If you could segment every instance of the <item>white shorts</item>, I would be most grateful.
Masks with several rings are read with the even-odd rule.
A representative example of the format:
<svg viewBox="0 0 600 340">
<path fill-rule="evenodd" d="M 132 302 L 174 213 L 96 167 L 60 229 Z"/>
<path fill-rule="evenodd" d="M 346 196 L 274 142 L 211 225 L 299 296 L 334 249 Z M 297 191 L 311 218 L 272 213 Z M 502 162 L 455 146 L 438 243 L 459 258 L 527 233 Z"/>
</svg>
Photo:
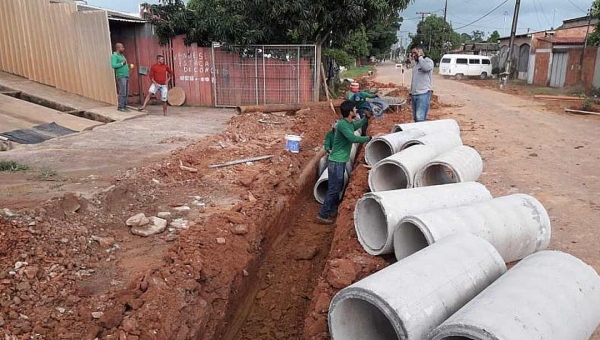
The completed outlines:
<svg viewBox="0 0 600 340">
<path fill-rule="evenodd" d="M 160 91 L 161 93 L 161 100 L 164 102 L 166 102 L 168 98 L 168 85 L 159 85 L 157 86 L 154 84 L 153 83 L 149 89 L 149 92 L 155 95 L 156 95 L 157 91 Z"/>
</svg>

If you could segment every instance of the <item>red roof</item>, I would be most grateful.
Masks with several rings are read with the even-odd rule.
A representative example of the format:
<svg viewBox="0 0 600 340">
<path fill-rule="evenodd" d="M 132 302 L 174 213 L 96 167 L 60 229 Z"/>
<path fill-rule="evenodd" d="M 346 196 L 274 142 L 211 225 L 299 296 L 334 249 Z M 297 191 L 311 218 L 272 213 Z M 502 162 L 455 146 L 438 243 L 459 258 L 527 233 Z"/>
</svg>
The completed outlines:
<svg viewBox="0 0 600 340">
<path fill-rule="evenodd" d="M 539 38 L 539 40 L 546 41 L 551 43 L 555 45 L 583 45 L 585 41 L 585 37 L 542 37 L 544 38 Z"/>
</svg>

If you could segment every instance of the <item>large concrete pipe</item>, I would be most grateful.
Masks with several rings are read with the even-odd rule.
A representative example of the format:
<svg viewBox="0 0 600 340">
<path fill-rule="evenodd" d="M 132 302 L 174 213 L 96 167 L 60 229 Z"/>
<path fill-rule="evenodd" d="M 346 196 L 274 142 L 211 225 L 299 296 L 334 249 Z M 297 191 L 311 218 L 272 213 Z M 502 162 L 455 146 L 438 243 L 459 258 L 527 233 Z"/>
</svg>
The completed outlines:
<svg viewBox="0 0 600 340">
<path fill-rule="evenodd" d="M 329 178 L 327 169 L 321 175 L 315 185 L 313 189 L 313 194 L 318 203 L 323 204 L 328 191 L 328 182 Z M 344 173 L 344 188 L 347 186 L 349 178 L 349 174 L 346 170 Z M 341 199 L 342 194 L 340 194 Z M 343 189 L 342 192 L 343 194 Z"/>
<path fill-rule="evenodd" d="M 412 129 L 378 137 L 373 139 L 370 143 L 367 144 L 365 151 L 365 160 L 368 165 L 372 166 L 380 161 L 393 155 L 401 151 L 405 143 L 411 140 L 426 136 L 421 130 Z"/>
<path fill-rule="evenodd" d="M 313 189 L 313 194 L 316 200 L 322 205 L 327 194 L 328 186 L 328 173 L 326 165 L 328 154 L 320 160 L 319 167 L 320 175 Z M 358 144 L 353 144 L 350 156 L 350 160 L 346 164 L 346 169 L 344 177 L 344 188 L 347 186 L 350 176 L 353 170 L 354 163 L 358 150 Z"/>
<path fill-rule="evenodd" d="M 481 157 L 475 149 L 467 146 L 459 146 L 434 158 L 424 167 L 417 172 L 415 179 L 415 186 L 429 186 L 446 184 L 462 182 L 477 181 L 481 175 L 483 168 L 483 162 Z"/>
<path fill-rule="evenodd" d="M 372 192 L 386 191 L 413 188 L 416 174 L 437 155 L 435 151 L 429 147 L 424 145 L 418 145 L 402 151 L 377 163 L 369 173 L 368 179 L 369 187 Z"/>
<path fill-rule="evenodd" d="M 372 255 L 389 254 L 393 252 L 393 246 L 392 237 L 401 220 L 406 216 L 441 209 L 490 200 L 492 196 L 485 186 L 475 182 L 419 188 L 365 194 L 357 203 L 354 213 L 354 220 L 356 232 L 359 240 L 365 251 Z"/>
<path fill-rule="evenodd" d="M 422 251 L 404 260 L 390 266 L 342 290 L 332 300 L 328 313 L 330 334 L 334 340 L 388 340 L 392 339 L 423 340 L 429 332 L 443 322 L 506 272 L 506 267 L 502 259 L 493 247 L 486 241 L 470 234 L 463 234 L 449 237 Z"/>
<path fill-rule="evenodd" d="M 436 155 L 440 155 L 455 148 L 463 145 L 462 141 L 459 135 L 451 131 L 440 131 L 431 133 L 419 138 L 411 140 L 405 143 L 401 150 L 409 148 L 416 145 L 425 145 L 430 147 L 436 151 Z"/>
<path fill-rule="evenodd" d="M 393 236 L 394 251 L 397 259 L 401 260 L 426 247 L 444 238 L 454 234 L 468 232 L 485 239 L 493 245 L 507 263 L 519 260 L 535 252 L 545 249 L 551 241 L 551 225 L 549 216 L 540 202 L 533 197 L 522 194 L 517 194 L 498 198 L 488 201 L 407 216 L 402 219 Z"/>
<path fill-rule="evenodd" d="M 588 340 L 600 322 L 600 278 L 591 266 L 568 254 L 554 251 L 543 251 L 525 258 L 440 326 L 430 333 L 428 340 L 523 340 L 527 339 L 546 340 Z"/>
<path fill-rule="evenodd" d="M 421 131 L 426 134 L 428 134 L 442 130 L 447 130 L 455 132 L 458 135 L 460 135 L 460 129 L 459 125 L 455 120 L 451 119 L 443 119 L 439 120 L 420 122 L 416 123 L 396 124 L 392 129 L 392 133 L 413 129 L 417 129 Z"/>
</svg>

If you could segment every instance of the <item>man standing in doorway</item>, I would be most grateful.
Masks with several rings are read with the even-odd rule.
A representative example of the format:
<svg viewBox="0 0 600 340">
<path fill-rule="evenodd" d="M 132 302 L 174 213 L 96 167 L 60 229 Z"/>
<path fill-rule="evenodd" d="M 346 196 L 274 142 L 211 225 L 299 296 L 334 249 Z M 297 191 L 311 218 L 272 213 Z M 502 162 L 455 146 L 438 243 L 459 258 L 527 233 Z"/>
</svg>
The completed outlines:
<svg viewBox="0 0 600 340">
<path fill-rule="evenodd" d="M 162 101 L 163 115 L 167 116 L 168 83 L 173 76 L 173 72 L 169 66 L 165 64 L 165 58 L 161 55 L 157 55 L 157 63 L 151 67 L 149 75 L 152 84 L 149 89 L 149 92 L 146 97 L 143 105 L 139 110 L 144 110 L 150 101 L 151 95 L 155 95 L 156 99 Z"/>
<path fill-rule="evenodd" d="M 126 59 L 123 53 L 125 49 L 122 43 L 117 43 L 115 46 L 115 51 L 111 57 L 111 65 L 115 72 L 118 88 L 118 111 L 125 112 L 129 112 L 129 109 L 127 107 L 128 102 L 129 80 L 129 75 L 130 69 Z"/>
<path fill-rule="evenodd" d="M 329 225 L 334 223 L 332 219 L 337 216 L 340 197 L 344 186 L 344 177 L 346 169 L 346 164 L 349 160 L 353 143 L 367 143 L 373 138 L 369 136 L 357 136 L 353 133 L 367 123 L 371 113 L 367 112 L 365 117 L 358 121 L 353 121 L 357 116 L 356 102 L 347 100 L 342 103 L 340 108 L 343 119 L 338 121 L 333 138 L 333 148 L 329 156 L 328 173 L 328 191 L 321 209 L 317 217 L 318 223 Z"/>
<path fill-rule="evenodd" d="M 431 95 L 433 90 L 432 85 L 432 74 L 434 66 L 433 60 L 424 56 L 423 46 L 417 44 L 411 51 L 411 56 L 415 63 L 413 70 L 410 95 L 412 104 L 413 118 L 415 122 L 421 122 L 426 120 L 430 105 Z"/>
</svg>

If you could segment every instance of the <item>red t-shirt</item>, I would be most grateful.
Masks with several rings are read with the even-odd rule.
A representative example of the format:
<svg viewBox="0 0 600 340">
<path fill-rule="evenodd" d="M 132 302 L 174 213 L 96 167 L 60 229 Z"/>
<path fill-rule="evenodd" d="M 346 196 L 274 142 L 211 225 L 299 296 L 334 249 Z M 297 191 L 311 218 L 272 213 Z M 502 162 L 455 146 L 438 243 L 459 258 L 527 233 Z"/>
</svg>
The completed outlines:
<svg viewBox="0 0 600 340">
<path fill-rule="evenodd" d="M 152 66 L 149 73 L 150 79 L 154 79 L 159 85 L 166 85 L 167 74 L 168 72 L 171 78 L 173 77 L 173 73 L 169 66 L 165 65 L 167 64 L 162 64 L 162 65 L 157 63 L 157 64 L 152 65 Z"/>
</svg>

